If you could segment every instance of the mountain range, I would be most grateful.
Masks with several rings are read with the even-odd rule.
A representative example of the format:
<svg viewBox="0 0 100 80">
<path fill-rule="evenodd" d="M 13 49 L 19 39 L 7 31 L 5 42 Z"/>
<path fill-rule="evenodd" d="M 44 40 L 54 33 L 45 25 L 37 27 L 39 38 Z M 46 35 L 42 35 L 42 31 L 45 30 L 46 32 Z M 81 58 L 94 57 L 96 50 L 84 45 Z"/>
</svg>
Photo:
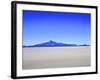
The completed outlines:
<svg viewBox="0 0 100 80">
<path fill-rule="evenodd" d="M 26 46 L 22 46 L 25 47 L 58 47 L 71 46 L 90 46 L 85 44 L 83 45 L 71 44 L 69 44 L 61 43 L 50 40 L 50 41 L 38 44 Z"/>
</svg>

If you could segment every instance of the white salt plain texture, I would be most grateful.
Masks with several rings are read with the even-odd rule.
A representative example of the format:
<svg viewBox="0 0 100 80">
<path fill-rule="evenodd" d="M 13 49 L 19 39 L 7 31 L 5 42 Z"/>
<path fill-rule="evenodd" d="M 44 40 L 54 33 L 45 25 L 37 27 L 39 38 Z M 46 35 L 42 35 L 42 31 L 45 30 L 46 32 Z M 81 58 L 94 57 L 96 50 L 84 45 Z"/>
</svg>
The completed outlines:
<svg viewBox="0 0 100 80">
<path fill-rule="evenodd" d="M 56 68 L 71 67 L 79 67 L 90 66 L 91 64 L 91 47 L 89 46 L 78 46 L 74 47 L 44 47 L 28 48 L 23 48 L 22 59 L 22 68 L 25 69 L 35 69 L 50 68 Z"/>
</svg>

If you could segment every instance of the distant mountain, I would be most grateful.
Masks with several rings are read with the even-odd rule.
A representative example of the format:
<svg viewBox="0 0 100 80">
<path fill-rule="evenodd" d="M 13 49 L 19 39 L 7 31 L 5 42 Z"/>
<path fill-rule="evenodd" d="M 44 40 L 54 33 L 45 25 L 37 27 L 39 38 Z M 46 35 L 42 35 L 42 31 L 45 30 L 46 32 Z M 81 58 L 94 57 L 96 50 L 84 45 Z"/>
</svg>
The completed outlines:
<svg viewBox="0 0 100 80">
<path fill-rule="evenodd" d="M 78 46 L 75 44 L 68 44 L 60 43 L 50 40 L 50 41 L 38 44 L 27 46 L 22 46 L 25 47 L 57 47 L 70 46 Z"/>
<path fill-rule="evenodd" d="M 84 44 L 82 45 L 77 45 L 80 46 L 89 46 L 91 45 Z"/>
</svg>

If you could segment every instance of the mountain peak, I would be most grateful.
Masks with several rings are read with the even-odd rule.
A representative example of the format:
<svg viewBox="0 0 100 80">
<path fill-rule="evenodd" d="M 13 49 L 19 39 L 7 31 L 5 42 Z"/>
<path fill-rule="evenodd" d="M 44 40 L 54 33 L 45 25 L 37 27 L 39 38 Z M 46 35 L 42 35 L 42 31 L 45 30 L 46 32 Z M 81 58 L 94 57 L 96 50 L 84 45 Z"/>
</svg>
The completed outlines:
<svg viewBox="0 0 100 80">
<path fill-rule="evenodd" d="M 50 40 L 49 42 L 55 42 L 51 40 Z"/>
<path fill-rule="evenodd" d="M 76 46 L 76 44 L 69 44 L 61 43 L 51 40 L 50 41 L 38 44 L 33 45 L 30 47 L 56 47 L 59 46 L 57 47 L 64 46 Z"/>
<path fill-rule="evenodd" d="M 23 46 L 26 47 L 57 47 L 70 46 L 79 46 L 76 44 L 69 44 L 61 43 L 51 40 L 50 41 L 38 44 L 27 46 Z M 81 46 L 90 46 L 88 45 L 78 45 Z"/>
<path fill-rule="evenodd" d="M 49 40 L 51 41 L 47 41 L 50 43 L 57 43 L 55 41 Z"/>
</svg>

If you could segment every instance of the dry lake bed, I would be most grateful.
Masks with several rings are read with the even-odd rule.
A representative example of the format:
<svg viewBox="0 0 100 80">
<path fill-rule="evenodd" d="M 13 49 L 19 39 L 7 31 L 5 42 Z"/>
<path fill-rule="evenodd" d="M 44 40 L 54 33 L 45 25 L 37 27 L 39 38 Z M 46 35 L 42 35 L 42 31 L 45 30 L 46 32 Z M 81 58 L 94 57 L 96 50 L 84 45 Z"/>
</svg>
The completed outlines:
<svg viewBox="0 0 100 80">
<path fill-rule="evenodd" d="M 89 46 L 77 46 L 73 47 L 46 47 L 32 48 L 33 47 L 29 48 L 23 48 L 22 61 L 22 68 L 25 69 L 35 69 L 50 68 L 56 68 L 71 67 L 79 67 L 90 66 L 91 64 L 91 51 L 90 53 L 91 49 L 90 51 L 91 47 Z"/>
</svg>

